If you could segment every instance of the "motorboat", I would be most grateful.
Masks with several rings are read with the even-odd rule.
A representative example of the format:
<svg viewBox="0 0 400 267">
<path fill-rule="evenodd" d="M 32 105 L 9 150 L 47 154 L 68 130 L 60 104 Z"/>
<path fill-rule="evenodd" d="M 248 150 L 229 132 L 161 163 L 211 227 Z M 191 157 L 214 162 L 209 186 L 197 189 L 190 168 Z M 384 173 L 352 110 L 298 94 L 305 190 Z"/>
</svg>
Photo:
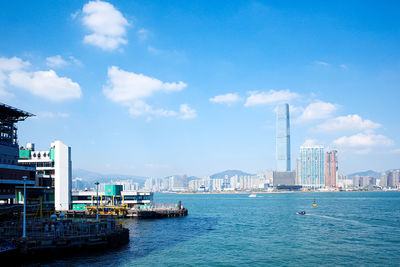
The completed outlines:
<svg viewBox="0 0 400 267">
<path fill-rule="evenodd" d="M 256 194 L 250 194 L 249 197 L 256 197 Z"/>
<path fill-rule="evenodd" d="M 304 211 L 297 211 L 297 214 L 304 215 L 307 213 Z"/>
</svg>

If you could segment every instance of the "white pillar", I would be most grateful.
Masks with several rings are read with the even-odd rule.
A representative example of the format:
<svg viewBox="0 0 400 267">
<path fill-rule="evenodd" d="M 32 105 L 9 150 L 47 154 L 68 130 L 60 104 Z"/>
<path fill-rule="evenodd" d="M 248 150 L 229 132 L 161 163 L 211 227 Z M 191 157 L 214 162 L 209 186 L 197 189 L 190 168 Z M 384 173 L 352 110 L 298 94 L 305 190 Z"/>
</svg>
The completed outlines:
<svg viewBox="0 0 400 267">
<path fill-rule="evenodd" d="M 62 211 L 69 210 L 71 207 L 72 168 L 71 153 L 71 148 L 67 146 L 60 141 L 54 141 L 51 145 L 55 149 L 54 153 L 55 153 L 54 165 L 55 173 L 54 177 L 55 177 L 54 185 L 55 187 L 55 210 Z"/>
</svg>

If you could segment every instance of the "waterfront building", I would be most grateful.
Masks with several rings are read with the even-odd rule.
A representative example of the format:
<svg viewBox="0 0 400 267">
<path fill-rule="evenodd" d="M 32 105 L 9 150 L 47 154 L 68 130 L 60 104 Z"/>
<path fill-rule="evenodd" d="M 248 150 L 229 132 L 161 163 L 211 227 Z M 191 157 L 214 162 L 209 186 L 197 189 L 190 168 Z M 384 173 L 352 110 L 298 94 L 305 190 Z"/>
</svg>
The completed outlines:
<svg viewBox="0 0 400 267">
<path fill-rule="evenodd" d="M 386 188 L 388 185 L 388 174 L 387 176 L 386 172 L 382 172 L 380 176 L 380 184 L 378 184 L 382 187 Z"/>
<path fill-rule="evenodd" d="M 25 147 L 21 147 L 19 151 L 19 156 L 18 163 L 23 166 L 33 167 L 36 168 L 37 181 L 34 189 L 38 191 L 46 190 L 49 188 L 53 189 L 54 195 L 54 199 L 48 199 L 48 201 L 54 201 L 54 210 L 61 211 L 69 210 L 71 206 L 72 176 L 72 171 L 71 148 L 58 140 L 51 143 L 49 149 L 45 150 L 35 150 L 35 145 L 29 142 Z"/>
<path fill-rule="evenodd" d="M 380 177 L 380 181 L 379 185 L 383 187 L 387 187 L 387 176 L 386 172 L 382 172 Z"/>
<path fill-rule="evenodd" d="M 393 188 L 397 188 L 399 186 L 400 180 L 400 170 L 390 170 L 387 176 L 387 187 Z"/>
<path fill-rule="evenodd" d="M 35 184 L 36 180 L 36 170 L 34 167 L 26 166 L 21 166 L 18 164 L 19 150 L 17 130 L 16 124 L 34 115 L 16 108 L 0 103 L 0 204 L 14 204 L 16 192 L 15 190 L 17 186 L 23 186 L 24 182 L 24 178 L 26 178 L 26 185 L 31 186 Z"/>
<path fill-rule="evenodd" d="M 276 158 L 277 166 L 276 171 L 290 171 L 291 169 L 290 143 L 290 126 L 289 105 L 287 104 L 282 104 L 277 107 L 276 116 Z"/>
<path fill-rule="evenodd" d="M 191 191 L 200 191 L 198 190 L 202 187 L 205 187 L 205 180 L 203 179 L 192 179 L 194 180 L 190 180 L 188 184 L 188 190 Z"/>
<path fill-rule="evenodd" d="M 220 178 L 216 178 L 218 179 L 212 179 L 212 190 L 215 191 L 222 191 L 223 185 L 223 183 L 224 179 Z"/>
<path fill-rule="evenodd" d="M 273 174 L 273 185 L 274 187 L 283 186 L 283 185 L 288 186 L 295 185 L 296 176 L 296 172 L 294 171 L 288 172 L 290 171 L 285 171 L 281 172 L 277 171 L 274 171 Z"/>
<path fill-rule="evenodd" d="M 325 186 L 335 187 L 336 185 L 337 178 L 338 164 L 338 157 L 337 152 L 336 150 L 332 150 L 330 151 L 326 151 L 325 156 Z"/>
<path fill-rule="evenodd" d="M 324 172 L 324 146 L 301 146 L 300 149 L 299 159 L 297 173 L 298 171 L 298 176 L 299 184 L 304 187 L 311 188 L 319 188 L 323 187 L 325 183 Z"/>
<path fill-rule="evenodd" d="M 346 189 L 349 187 L 351 187 L 353 185 L 353 181 L 349 179 L 347 175 L 342 175 L 344 174 L 338 176 L 337 184 L 337 188 L 338 187 Z"/>
<path fill-rule="evenodd" d="M 185 191 L 187 188 L 187 176 L 185 175 L 173 175 L 168 178 L 169 180 L 169 187 L 168 189 L 172 191 Z"/>
<path fill-rule="evenodd" d="M 99 191 L 97 196 L 97 191 L 76 191 L 72 192 L 72 209 L 75 210 L 82 211 L 86 210 L 86 206 L 96 206 L 98 201 L 98 206 L 121 206 L 126 205 L 128 209 L 143 205 L 151 204 L 153 200 L 153 192 L 145 192 L 131 191 L 123 190 L 123 185 L 113 185 L 105 184 L 105 191 Z"/>
<path fill-rule="evenodd" d="M 363 176 L 355 175 L 353 178 L 353 187 L 356 188 L 360 188 L 375 187 L 376 185 L 376 178 L 369 176 Z"/>
</svg>

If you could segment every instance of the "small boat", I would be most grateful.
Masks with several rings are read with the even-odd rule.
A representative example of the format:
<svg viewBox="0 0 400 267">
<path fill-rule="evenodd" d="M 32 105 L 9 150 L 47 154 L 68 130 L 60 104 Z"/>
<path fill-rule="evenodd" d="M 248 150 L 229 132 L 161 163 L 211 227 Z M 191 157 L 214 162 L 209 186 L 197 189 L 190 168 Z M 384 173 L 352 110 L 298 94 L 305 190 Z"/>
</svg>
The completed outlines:
<svg viewBox="0 0 400 267">
<path fill-rule="evenodd" d="M 250 194 L 249 197 L 256 197 L 256 194 Z"/>
<path fill-rule="evenodd" d="M 315 201 L 315 198 L 314 201 L 312 205 L 313 207 L 317 207 L 317 205 Z"/>
<path fill-rule="evenodd" d="M 297 214 L 304 215 L 307 213 L 304 211 L 297 211 Z"/>
</svg>

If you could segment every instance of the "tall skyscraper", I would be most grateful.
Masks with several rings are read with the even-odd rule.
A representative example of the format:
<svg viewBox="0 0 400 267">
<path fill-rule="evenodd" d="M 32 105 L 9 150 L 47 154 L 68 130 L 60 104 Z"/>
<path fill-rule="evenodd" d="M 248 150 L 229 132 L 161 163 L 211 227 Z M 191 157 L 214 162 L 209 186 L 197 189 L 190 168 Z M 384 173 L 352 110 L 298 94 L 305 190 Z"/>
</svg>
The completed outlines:
<svg viewBox="0 0 400 267">
<path fill-rule="evenodd" d="M 336 186 L 337 175 L 338 165 L 338 158 L 337 151 L 335 150 L 330 150 L 332 151 L 327 151 L 325 154 L 325 186 Z"/>
<path fill-rule="evenodd" d="M 277 107 L 276 128 L 276 151 L 277 171 L 291 171 L 290 150 L 290 125 L 289 108 L 289 104 L 282 104 Z"/>
<path fill-rule="evenodd" d="M 325 183 L 324 174 L 324 162 L 325 164 L 324 155 L 324 150 L 323 146 L 301 146 L 300 151 L 297 174 L 300 185 L 304 187 L 316 188 L 323 187 Z"/>
</svg>

